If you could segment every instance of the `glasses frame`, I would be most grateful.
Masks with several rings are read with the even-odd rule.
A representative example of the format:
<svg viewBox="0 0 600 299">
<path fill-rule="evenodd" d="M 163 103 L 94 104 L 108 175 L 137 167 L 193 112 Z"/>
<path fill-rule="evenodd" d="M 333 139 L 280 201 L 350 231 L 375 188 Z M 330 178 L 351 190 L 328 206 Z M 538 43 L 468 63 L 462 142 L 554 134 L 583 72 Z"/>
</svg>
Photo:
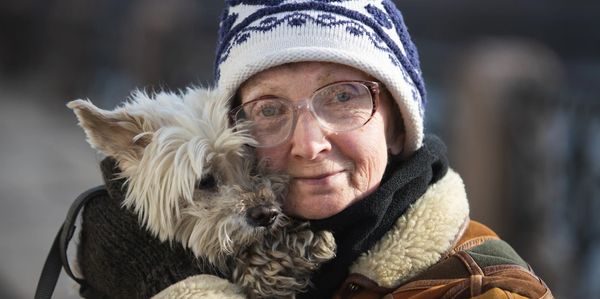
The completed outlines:
<svg viewBox="0 0 600 299">
<path fill-rule="evenodd" d="M 334 132 L 342 132 L 351 131 L 362 127 L 368 123 L 372 119 L 380 104 L 380 94 L 381 90 L 384 86 L 379 82 L 375 81 L 359 80 L 343 80 L 329 83 L 316 89 L 308 98 L 295 102 L 293 102 L 288 99 L 280 97 L 275 97 L 288 103 L 292 106 L 292 125 L 287 135 L 277 144 L 265 146 L 260 145 L 256 145 L 253 147 L 262 148 L 268 148 L 280 145 L 289 140 L 295 130 L 300 113 L 303 108 L 307 110 L 318 123 L 321 128 Z M 315 112 L 312 103 L 316 94 L 329 87 L 341 83 L 359 83 L 367 87 L 370 94 L 373 107 L 369 118 L 361 125 L 355 128 L 346 130 L 336 130 L 324 125 Z M 229 116 L 231 124 L 235 124 L 239 121 L 235 118 L 238 113 L 244 106 L 265 99 L 260 97 L 242 104 L 241 104 L 229 111 Z"/>
</svg>

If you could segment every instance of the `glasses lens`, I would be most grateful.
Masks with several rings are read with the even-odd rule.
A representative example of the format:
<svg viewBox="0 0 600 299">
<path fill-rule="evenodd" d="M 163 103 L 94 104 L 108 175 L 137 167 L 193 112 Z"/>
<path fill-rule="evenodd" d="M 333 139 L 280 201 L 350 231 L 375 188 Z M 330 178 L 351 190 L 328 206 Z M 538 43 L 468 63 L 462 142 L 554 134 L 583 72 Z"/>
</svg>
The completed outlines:
<svg viewBox="0 0 600 299">
<path fill-rule="evenodd" d="M 266 147 L 276 145 L 285 140 L 290 131 L 290 127 L 292 124 L 293 113 L 292 108 L 285 101 L 274 98 L 272 99 L 261 99 L 246 103 L 242 107 L 236 114 L 236 121 L 244 120 L 249 122 L 250 131 L 258 142 L 259 146 Z"/>
<path fill-rule="evenodd" d="M 345 131 L 355 129 L 364 125 L 370 118 L 373 112 L 373 100 L 369 88 L 363 84 L 356 82 L 342 82 L 326 87 L 318 92 L 313 99 L 313 108 L 315 113 L 323 125 L 334 131 Z"/>
</svg>

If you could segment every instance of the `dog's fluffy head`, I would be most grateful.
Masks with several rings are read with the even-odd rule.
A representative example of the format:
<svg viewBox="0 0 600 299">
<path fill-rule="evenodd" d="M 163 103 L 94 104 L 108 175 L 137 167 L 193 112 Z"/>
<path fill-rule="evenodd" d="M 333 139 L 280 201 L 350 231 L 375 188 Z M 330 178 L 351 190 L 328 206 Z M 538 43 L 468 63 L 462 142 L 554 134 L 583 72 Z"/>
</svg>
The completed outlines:
<svg viewBox="0 0 600 299">
<path fill-rule="evenodd" d="M 111 111 L 99 109 L 89 101 L 77 100 L 67 103 L 68 108 L 73 109 L 92 146 L 102 153 L 117 160 L 122 175 L 127 181 L 127 192 L 124 205 L 134 210 L 144 225 L 161 240 L 177 240 L 190 248 L 198 255 L 206 256 L 214 263 L 235 250 L 259 239 L 266 229 L 260 217 L 282 217 L 276 197 L 283 193 L 285 179 L 279 176 L 260 176 L 252 175 L 254 164 L 252 156 L 247 145 L 255 142 L 242 127 L 232 128 L 227 117 L 229 100 L 216 91 L 192 87 L 181 94 L 162 92 L 151 97 L 143 92 L 135 92 L 130 101 Z M 278 225 L 269 219 L 268 226 Z"/>
</svg>

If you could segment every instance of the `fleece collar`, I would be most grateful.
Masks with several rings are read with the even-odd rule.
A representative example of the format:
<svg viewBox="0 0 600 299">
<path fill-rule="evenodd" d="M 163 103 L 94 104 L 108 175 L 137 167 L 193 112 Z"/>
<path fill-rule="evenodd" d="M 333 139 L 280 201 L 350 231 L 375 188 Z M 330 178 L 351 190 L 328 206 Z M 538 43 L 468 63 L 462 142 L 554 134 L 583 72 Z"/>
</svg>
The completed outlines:
<svg viewBox="0 0 600 299">
<path fill-rule="evenodd" d="M 436 183 L 431 185 L 423 196 L 418 199 L 396 222 L 391 230 L 367 252 L 360 256 L 351 267 L 349 272 L 360 274 L 372 280 L 382 287 L 391 288 L 395 287 L 438 262 L 443 255 L 451 248 L 464 229 L 469 217 L 469 207 L 463 182 L 459 175 L 450 168 L 446 175 Z"/>
</svg>

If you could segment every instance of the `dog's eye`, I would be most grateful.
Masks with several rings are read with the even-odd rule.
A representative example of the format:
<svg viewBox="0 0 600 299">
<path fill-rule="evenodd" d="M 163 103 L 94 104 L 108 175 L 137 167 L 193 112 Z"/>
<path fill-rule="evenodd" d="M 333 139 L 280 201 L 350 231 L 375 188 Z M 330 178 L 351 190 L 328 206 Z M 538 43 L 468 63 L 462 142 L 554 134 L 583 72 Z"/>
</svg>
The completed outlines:
<svg viewBox="0 0 600 299">
<path fill-rule="evenodd" d="M 216 180 L 214 176 L 209 174 L 205 176 L 195 184 L 197 189 L 206 190 L 214 189 L 215 188 L 217 184 Z"/>
</svg>

